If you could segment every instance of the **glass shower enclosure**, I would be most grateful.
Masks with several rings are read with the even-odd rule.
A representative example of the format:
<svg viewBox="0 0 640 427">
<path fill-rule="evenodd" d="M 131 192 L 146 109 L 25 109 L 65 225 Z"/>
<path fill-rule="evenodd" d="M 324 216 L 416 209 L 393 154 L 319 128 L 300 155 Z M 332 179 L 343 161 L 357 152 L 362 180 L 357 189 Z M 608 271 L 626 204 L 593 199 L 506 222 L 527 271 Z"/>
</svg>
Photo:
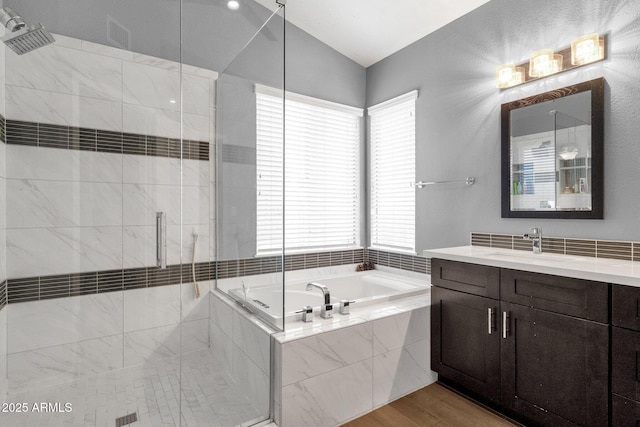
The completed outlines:
<svg viewBox="0 0 640 427">
<path fill-rule="evenodd" d="M 253 425 L 270 419 L 270 335 L 284 326 L 262 324 L 226 294 L 245 285 L 242 277 L 269 272 L 273 283 L 282 285 L 282 256 L 256 257 L 255 83 L 284 90 L 284 9 L 274 2 L 271 10 L 249 0 L 169 0 L 54 2 L 46 0 L 0 0 L 3 42 L 0 46 L 0 366 L 1 425 L 69 425 L 220 426 Z"/>
</svg>

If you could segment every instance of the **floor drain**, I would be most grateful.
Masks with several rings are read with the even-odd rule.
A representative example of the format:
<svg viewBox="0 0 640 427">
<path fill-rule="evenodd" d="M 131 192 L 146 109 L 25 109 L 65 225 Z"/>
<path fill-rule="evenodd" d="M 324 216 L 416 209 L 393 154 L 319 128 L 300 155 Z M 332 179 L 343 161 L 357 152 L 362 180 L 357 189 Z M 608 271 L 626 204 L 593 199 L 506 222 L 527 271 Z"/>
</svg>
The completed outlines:
<svg viewBox="0 0 640 427">
<path fill-rule="evenodd" d="M 116 419 L 116 427 L 121 427 L 132 423 L 137 421 L 137 414 L 136 412 L 120 417 Z"/>
</svg>

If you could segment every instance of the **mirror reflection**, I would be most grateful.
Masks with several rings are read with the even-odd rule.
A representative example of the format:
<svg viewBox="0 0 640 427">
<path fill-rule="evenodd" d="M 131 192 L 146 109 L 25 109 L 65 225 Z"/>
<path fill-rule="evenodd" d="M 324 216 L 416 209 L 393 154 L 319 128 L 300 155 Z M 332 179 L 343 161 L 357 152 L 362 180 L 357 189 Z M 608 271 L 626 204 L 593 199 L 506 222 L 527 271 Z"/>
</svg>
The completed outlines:
<svg viewBox="0 0 640 427">
<path fill-rule="evenodd" d="M 502 175 L 503 217 L 602 218 L 602 198 L 603 90 L 603 79 L 598 79 L 502 105 Z"/>
<path fill-rule="evenodd" d="M 591 210 L 592 206 L 590 189 L 591 173 L 591 112 L 590 103 L 591 91 L 586 91 L 572 96 L 549 101 L 515 110 L 511 113 L 511 156 L 512 160 L 511 173 L 511 210 Z"/>
</svg>

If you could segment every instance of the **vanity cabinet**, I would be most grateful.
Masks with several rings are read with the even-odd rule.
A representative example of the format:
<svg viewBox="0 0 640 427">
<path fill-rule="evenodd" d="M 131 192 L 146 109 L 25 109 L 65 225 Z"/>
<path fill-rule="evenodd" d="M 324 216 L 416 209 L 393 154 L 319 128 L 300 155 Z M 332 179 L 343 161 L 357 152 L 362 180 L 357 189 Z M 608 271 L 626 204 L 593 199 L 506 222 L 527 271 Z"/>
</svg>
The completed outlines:
<svg viewBox="0 0 640 427">
<path fill-rule="evenodd" d="M 492 402 L 509 413 L 530 422 L 552 426 L 601 426 L 609 424 L 609 366 L 608 285 L 602 283 L 438 259 L 432 259 L 432 369 L 445 379 Z M 494 287 L 498 289 L 495 299 L 480 295 Z M 468 270 L 470 280 L 459 270 Z"/>
<path fill-rule="evenodd" d="M 612 290 L 612 389 L 613 394 L 612 401 L 612 420 L 614 426 L 640 426 L 640 288 L 617 285 L 613 285 Z"/>
</svg>

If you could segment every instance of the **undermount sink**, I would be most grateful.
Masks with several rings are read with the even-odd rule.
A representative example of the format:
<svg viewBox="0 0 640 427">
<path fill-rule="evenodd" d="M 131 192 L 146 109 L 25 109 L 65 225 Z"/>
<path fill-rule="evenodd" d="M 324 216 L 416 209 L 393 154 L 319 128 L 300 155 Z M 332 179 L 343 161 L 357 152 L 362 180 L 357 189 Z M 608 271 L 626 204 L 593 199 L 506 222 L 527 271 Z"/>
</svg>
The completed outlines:
<svg viewBox="0 0 640 427">
<path fill-rule="evenodd" d="M 567 257 L 563 255 L 553 256 L 547 256 L 538 254 L 522 252 L 524 253 L 514 253 L 493 252 L 478 255 L 482 257 L 497 259 L 510 261 L 536 263 L 540 262 L 547 263 L 563 263 L 575 261 L 575 258 Z"/>
</svg>

